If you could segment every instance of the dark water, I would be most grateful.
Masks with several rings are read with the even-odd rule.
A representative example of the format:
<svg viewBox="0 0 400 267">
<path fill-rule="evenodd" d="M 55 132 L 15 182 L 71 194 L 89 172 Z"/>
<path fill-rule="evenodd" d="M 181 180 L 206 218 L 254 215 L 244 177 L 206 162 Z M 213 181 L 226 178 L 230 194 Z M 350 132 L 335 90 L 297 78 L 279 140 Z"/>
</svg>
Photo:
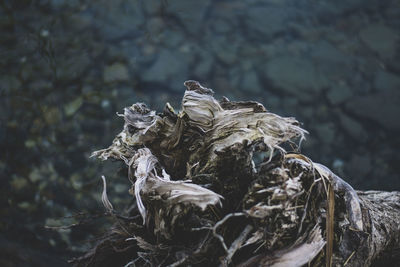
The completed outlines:
<svg viewBox="0 0 400 267">
<path fill-rule="evenodd" d="M 101 184 L 100 175 L 105 174 L 112 185 L 108 194 L 114 206 L 121 210 L 131 201 L 127 192 L 129 184 L 123 172 L 118 172 L 118 164 L 104 164 L 88 158 L 92 151 L 107 146 L 120 129 L 123 121 L 114 114 L 130 104 L 140 101 L 159 111 L 168 100 L 177 110 L 184 90 L 183 82 L 188 79 L 195 79 L 214 89 L 219 97 L 224 95 L 233 100 L 257 100 L 277 114 L 296 117 L 310 133 L 301 151 L 314 160 L 325 164 L 358 189 L 400 190 L 400 136 L 400 1 L 361 0 L 341 1 L 256 0 L 238 1 L 159 0 L 37 1 L 22 0 L 17 1 L 0 1 L 0 173 L 1 177 L 0 252 L 0 266 L 50 266 L 66 264 L 66 260 L 88 247 L 88 241 L 102 233 L 110 223 L 104 218 L 93 222 L 82 212 L 95 216 L 103 212 L 100 200 Z M 56 226 L 72 224 L 85 220 L 85 225 L 57 231 L 45 229 L 44 225 Z"/>
</svg>

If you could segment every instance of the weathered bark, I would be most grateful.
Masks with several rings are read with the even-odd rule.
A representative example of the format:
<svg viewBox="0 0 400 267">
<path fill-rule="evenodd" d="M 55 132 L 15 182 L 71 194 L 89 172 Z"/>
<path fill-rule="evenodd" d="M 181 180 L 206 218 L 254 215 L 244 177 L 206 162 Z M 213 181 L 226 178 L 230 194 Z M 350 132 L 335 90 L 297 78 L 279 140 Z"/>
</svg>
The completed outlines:
<svg viewBox="0 0 400 267">
<path fill-rule="evenodd" d="M 365 191 L 365 192 L 358 191 L 357 193 L 360 199 L 361 206 L 363 210 L 363 219 L 365 228 L 363 232 L 358 233 L 348 228 L 342 233 L 344 241 L 343 248 L 347 247 L 347 251 L 342 252 L 342 257 L 348 255 L 351 250 L 355 252 L 352 258 L 349 262 L 350 267 L 352 262 L 355 266 L 362 262 L 364 266 L 368 266 L 375 262 L 375 265 L 379 266 L 385 263 L 390 265 L 394 263 L 398 264 L 400 261 L 400 192 Z"/>
<path fill-rule="evenodd" d="M 395 258 L 399 256 L 400 238 L 399 192 L 358 192 L 324 166 L 313 162 L 303 155 L 296 153 L 287 153 L 285 148 L 294 146 L 296 140 L 303 140 L 305 132 L 294 118 L 284 118 L 269 112 L 258 102 L 233 102 L 225 98 L 220 101 L 215 100 L 211 89 L 205 88 L 195 81 L 185 82 L 187 90 L 182 101 L 182 110 L 177 114 L 168 103 L 161 115 L 151 111 L 143 104 L 139 103 L 125 109 L 124 115 L 125 123 L 123 131 L 117 136 L 109 148 L 95 152 L 94 155 L 106 160 L 111 157 L 125 162 L 132 185 L 130 192 L 137 200 L 126 220 L 118 220 L 112 235 L 108 236 L 84 257 L 75 260 L 76 264 L 99 266 L 113 262 L 143 265 L 188 265 L 209 266 L 226 265 L 259 266 L 301 266 L 308 263 L 314 266 L 328 265 L 369 266 L 383 256 L 389 254 Z M 116 214 L 104 189 L 102 200 L 109 213 Z"/>
</svg>

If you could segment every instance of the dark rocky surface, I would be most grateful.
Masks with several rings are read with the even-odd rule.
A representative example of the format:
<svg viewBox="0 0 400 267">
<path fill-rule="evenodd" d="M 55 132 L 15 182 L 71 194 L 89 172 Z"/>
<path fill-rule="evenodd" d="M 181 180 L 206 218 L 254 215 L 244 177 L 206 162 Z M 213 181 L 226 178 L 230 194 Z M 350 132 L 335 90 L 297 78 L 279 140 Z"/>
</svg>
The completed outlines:
<svg viewBox="0 0 400 267">
<path fill-rule="evenodd" d="M 140 101 L 160 110 L 167 100 L 178 110 L 178 102 L 184 91 L 183 80 L 195 79 L 214 89 L 218 95 L 238 100 L 254 100 L 264 103 L 268 109 L 278 114 L 295 116 L 310 133 L 301 152 L 330 167 L 358 189 L 400 190 L 399 171 L 400 125 L 399 121 L 400 91 L 400 5 L 398 1 L 302 1 L 198 1 L 160 0 L 72 1 L 54 0 L 43 1 L 23 0 L 19 1 L 0 1 L 0 137 L 1 211 L 0 266 L 23 266 L 64 265 L 69 257 L 77 255 L 107 227 L 107 219 L 102 217 L 104 229 L 93 228 L 93 221 L 82 217 L 98 216 L 104 211 L 100 200 L 101 184 L 100 175 L 105 174 L 110 184 L 109 198 L 121 211 L 130 200 L 127 192 L 129 184 L 113 165 L 101 164 L 88 158 L 92 151 L 108 145 L 124 123 L 114 115 L 130 104 Z M 69 229 L 54 231 L 43 227 L 74 224 L 81 220 L 89 222 Z"/>
</svg>

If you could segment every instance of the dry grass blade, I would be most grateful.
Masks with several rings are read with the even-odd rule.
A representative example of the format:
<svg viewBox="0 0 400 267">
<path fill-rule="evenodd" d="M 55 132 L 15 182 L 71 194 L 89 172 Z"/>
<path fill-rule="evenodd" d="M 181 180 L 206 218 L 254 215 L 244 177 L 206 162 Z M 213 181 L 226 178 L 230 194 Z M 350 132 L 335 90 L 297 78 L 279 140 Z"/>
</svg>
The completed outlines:
<svg viewBox="0 0 400 267">
<path fill-rule="evenodd" d="M 327 207 L 326 228 L 326 236 L 327 241 L 326 248 L 326 267 L 331 267 L 332 263 L 333 250 L 334 234 L 334 215 L 335 205 L 334 192 L 332 184 L 329 181 L 328 186 L 328 194 Z"/>
<path fill-rule="evenodd" d="M 168 210 L 177 204 L 193 205 L 199 207 L 204 211 L 208 205 L 212 205 L 221 204 L 220 199 L 224 197 L 217 194 L 212 191 L 195 184 L 190 183 L 187 181 L 171 181 L 169 175 L 162 169 L 162 176 L 157 175 L 156 166 L 158 162 L 149 149 L 143 148 L 144 149 L 139 149 L 132 159 L 134 168 L 136 168 L 134 175 L 136 179 L 134 183 L 134 193 L 137 203 L 139 211 L 143 219 L 143 223 L 145 223 L 147 216 L 147 211 L 142 199 L 142 195 L 144 196 L 156 193 L 156 195 L 165 200 L 164 204 L 164 208 Z"/>
<path fill-rule="evenodd" d="M 104 206 L 108 212 L 112 213 L 113 211 L 114 210 L 112 205 L 108 198 L 107 193 L 107 188 L 105 176 L 104 175 L 101 177 L 103 181 L 103 185 L 102 198 L 102 202 Z"/>
<path fill-rule="evenodd" d="M 233 255 L 234 255 L 236 251 L 242 247 L 242 245 L 249 234 L 252 230 L 253 228 L 251 225 L 247 225 L 245 228 L 236 240 L 233 242 L 228 250 L 228 253 L 223 261 L 222 266 L 227 266 L 231 263 Z"/>
</svg>

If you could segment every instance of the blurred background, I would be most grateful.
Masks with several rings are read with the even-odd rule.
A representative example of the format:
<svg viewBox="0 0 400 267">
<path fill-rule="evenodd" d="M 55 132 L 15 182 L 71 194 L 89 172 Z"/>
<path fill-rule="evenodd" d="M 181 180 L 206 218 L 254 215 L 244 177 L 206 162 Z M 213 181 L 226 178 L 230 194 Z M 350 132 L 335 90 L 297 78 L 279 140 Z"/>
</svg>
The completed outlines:
<svg viewBox="0 0 400 267">
<path fill-rule="evenodd" d="M 400 118 L 400 2 L 395 0 L 351 0 L 347 1 L 309 0 L 112 0 L 24 0 L 14 1 L 0 0 L 0 174 L 1 178 L 0 207 L 0 266 L 65 266 L 67 260 L 87 249 L 110 224 L 110 220 L 100 215 L 104 212 L 100 199 L 102 173 L 107 177 L 109 197 L 115 208 L 122 211 L 132 200 L 128 192 L 130 184 L 118 163 L 103 163 L 89 157 L 92 151 L 107 147 L 122 127 L 124 121 L 115 114 L 135 102 L 144 102 L 160 112 L 167 101 L 178 110 L 184 90 L 183 81 L 193 78 L 216 92 L 216 97 L 226 96 L 232 100 L 255 100 L 264 104 L 268 110 L 283 116 L 295 116 L 309 132 L 301 151 L 315 161 L 326 165 L 358 189 L 400 190 Z M 71 228 L 52 230 L 44 226 L 65 226 L 84 223 Z"/>
</svg>

